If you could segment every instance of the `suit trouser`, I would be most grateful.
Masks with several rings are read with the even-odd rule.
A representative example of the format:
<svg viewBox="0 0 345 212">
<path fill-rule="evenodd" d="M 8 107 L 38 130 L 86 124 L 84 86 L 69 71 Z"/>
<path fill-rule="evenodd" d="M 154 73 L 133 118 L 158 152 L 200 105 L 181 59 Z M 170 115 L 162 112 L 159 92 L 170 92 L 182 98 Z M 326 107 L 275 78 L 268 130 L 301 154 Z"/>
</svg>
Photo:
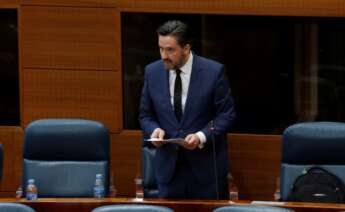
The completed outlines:
<svg viewBox="0 0 345 212">
<path fill-rule="evenodd" d="M 163 198 L 186 199 L 229 199 L 228 186 L 227 179 L 218 179 L 218 192 L 216 187 L 215 176 L 212 176 L 213 179 L 208 183 L 203 183 L 198 181 L 195 175 L 192 171 L 190 164 L 185 155 L 184 150 L 178 149 L 178 155 L 174 175 L 169 183 L 158 183 L 159 197 Z M 214 167 L 205 167 L 206 170 L 210 168 L 214 169 Z"/>
</svg>

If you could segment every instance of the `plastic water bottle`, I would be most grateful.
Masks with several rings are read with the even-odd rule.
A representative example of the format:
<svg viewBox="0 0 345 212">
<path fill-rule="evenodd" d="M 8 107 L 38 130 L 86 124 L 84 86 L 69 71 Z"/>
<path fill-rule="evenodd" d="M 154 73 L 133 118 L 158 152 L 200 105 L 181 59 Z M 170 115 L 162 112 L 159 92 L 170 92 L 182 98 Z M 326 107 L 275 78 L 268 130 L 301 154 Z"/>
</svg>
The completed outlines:
<svg viewBox="0 0 345 212">
<path fill-rule="evenodd" d="M 96 174 L 96 176 L 94 188 L 94 197 L 97 198 L 103 198 L 105 195 L 104 183 L 103 176 L 102 174 Z"/>
<path fill-rule="evenodd" d="M 235 183 L 233 182 L 231 182 L 230 185 L 230 192 L 229 197 L 231 201 L 237 201 L 239 198 L 238 189 Z"/>
<path fill-rule="evenodd" d="M 274 196 L 274 200 L 276 201 L 280 201 L 281 200 L 280 185 L 280 177 L 278 177 L 276 181 L 276 189 L 273 196 Z"/>
<path fill-rule="evenodd" d="M 23 195 L 23 191 L 21 186 L 17 188 L 19 189 L 16 190 L 16 198 L 21 198 Z"/>
<path fill-rule="evenodd" d="M 38 195 L 38 190 L 35 184 L 35 183 L 34 179 L 30 179 L 29 178 L 28 183 L 26 190 L 26 199 L 29 200 L 36 200 Z"/>
<path fill-rule="evenodd" d="M 139 176 L 135 178 L 135 191 L 136 199 L 142 200 L 144 197 L 143 184 L 142 186 L 143 181 L 141 177 Z"/>
<path fill-rule="evenodd" d="M 110 173 L 110 177 L 109 190 L 108 196 L 113 197 L 115 197 L 117 192 L 114 181 L 115 181 L 114 179 L 114 175 L 112 170 Z"/>
<path fill-rule="evenodd" d="M 237 187 L 236 184 L 234 177 L 230 174 L 232 173 L 228 173 L 228 177 L 227 175 L 229 186 L 229 199 L 232 201 L 237 201 L 239 198 L 239 192 Z"/>
</svg>

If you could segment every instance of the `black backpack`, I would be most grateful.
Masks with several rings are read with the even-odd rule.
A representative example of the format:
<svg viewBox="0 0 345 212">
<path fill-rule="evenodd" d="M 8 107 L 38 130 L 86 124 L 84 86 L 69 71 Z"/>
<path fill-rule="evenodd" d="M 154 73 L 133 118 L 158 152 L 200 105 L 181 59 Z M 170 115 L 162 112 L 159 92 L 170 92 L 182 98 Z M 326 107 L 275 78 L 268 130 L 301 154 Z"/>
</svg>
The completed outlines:
<svg viewBox="0 0 345 212">
<path fill-rule="evenodd" d="M 322 168 L 318 167 L 312 167 L 308 171 L 304 171 L 304 173 L 295 179 L 293 186 L 292 191 L 288 198 L 288 201 L 303 202 L 340 203 L 345 203 L 345 188 L 343 183 L 338 177 L 326 170 Z"/>
</svg>

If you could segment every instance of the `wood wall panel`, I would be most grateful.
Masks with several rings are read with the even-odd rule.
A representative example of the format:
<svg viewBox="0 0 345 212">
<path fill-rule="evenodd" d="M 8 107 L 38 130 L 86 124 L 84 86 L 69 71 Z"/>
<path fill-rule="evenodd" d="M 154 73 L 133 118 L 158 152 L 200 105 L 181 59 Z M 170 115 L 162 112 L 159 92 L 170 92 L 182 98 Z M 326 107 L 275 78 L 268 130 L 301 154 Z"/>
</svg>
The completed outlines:
<svg viewBox="0 0 345 212">
<path fill-rule="evenodd" d="M 342 0 L 230 0 L 191 0 L 187 1 L 169 0 L 102 0 L 104 1 L 91 0 L 21 0 L 21 3 L 27 5 L 57 5 L 80 6 L 87 6 L 116 7 L 124 11 L 162 12 L 202 13 L 225 14 L 256 15 L 301 16 L 345 16 L 345 2 Z"/>
<path fill-rule="evenodd" d="M 120 68 L 117 63 L 119 54 L 121 50 L 116 44 L 115 39 L 120 34 L 119 29 L 120 26 L 115 23 L 117 14 L 115 9 L 111 8 L 92 8 L 70 7 L 52 7 L 30 6 L 23 6 L 21 11 L 22 43 L 22 67 L 27 68 L 68 69 L 97 70 L 109 70 L 113 71 Z"/>
<path fill-rule="evenodd" d="M 114 7 L 115 5 L 116 0 L 17 0 L 20 1 L 22 5 L 37 5 L 56 6 L 69 6 L 88 7 Z"/>
<path fill-rule="evenodd" d="M 20 3 L 20 0 L 1 0 L 0 3 L 0 8 L 15 8 L 19 7 Z"/>
<path fill-rule="evenodd" d="M 240 198 L 250 199 L 271 200 L 273 199 L 273 194 L 276 188 L 276 182 L 277 178 L 280 174 L 281 148 L 281 136 L 253 135 L 248 135 L 234 134 L 228 136 L 229 144 L 230 169 L 238 185 Z"/>
<path fill-rule="evenodd" d="M 135 191 L 134 180 L 136 176 L 140 173 L 141 153 L 141 132 L 137 131 L 124 131 L 120 134 L 111 134 L 111 170 L 117 191 L 118 195 L 125 196 L 135 196 Z"/>
<path fill-rule="evenodd" d="M 119 105 L 121 101 L 118 97 L 118 93 L 120 86 L 117 82 L 122 81 L 119 78 L 119 72 L 101 71 L 88 71 L 54 70 L 24 69 L 23 74 L 23 97 L 22 106 L 23 110 L 22 119 L 22 126 L 26 126 L 30 122 L 36 119 L 45 118 L 83 118 L 97 120 L 105 124 L 111 132 L 119 132 L 121 124 Z"/>
<path fill-rule="evenodd" d="M 20 184 L 20 180 L 22 176 L 22 148 L 23 130 L 19 127 L 0 127 L 0 142 L 3 146 L 4 151 L 3 172 L 3 176 L 0 182 L 0 188 L 1 192 L 10 192 L 14 197 L 14 191 L 18 188 Z"/>
<path fill-rule="evenodd" d="M 153 12 L 200 13 L 204 14 L 208 13 L 217 14 L 227 14 L 250 15 L 266 15 L 289 16 L 345 16 L 345 2 L 342 0 L 266 0 L 193 0 L 186 1 L 170 0 L 145 0 L 141 1 L 133 0 L 114 0 L 116 3 L 116 7 L 120 8 L 124 11 L 146 11 Z"/>
<path fill-rule="evenodd" d="M 298 16 L 345 16 L 345 2 L 342 0 L 265 0 L 194 0 L 185 1 L 173 0 L 92 0 L 21 0 L 22 4 L 29 5 L 51 5 L 84 6 L 116 7 L 123 11 L 159 12 L 169 12 L 198 13 L 231 14 L 257 15 Z"/>
</svg>

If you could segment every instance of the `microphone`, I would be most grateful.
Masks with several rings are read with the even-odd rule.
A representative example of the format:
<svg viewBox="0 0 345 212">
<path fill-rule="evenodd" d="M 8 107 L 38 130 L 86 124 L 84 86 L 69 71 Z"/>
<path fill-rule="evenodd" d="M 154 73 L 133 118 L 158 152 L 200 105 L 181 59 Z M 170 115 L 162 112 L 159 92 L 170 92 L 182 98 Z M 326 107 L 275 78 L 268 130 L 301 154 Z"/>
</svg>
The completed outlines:
<svg viewBox="0 0 345 212">
<path fill-rule="evenodd" d="M 213 150 L 213 160 L 215 179 L 215 184 L 216 184 L 215 186 L 216 190 L 217 200 L 219 200 L 219 196 L 218 179 L 217 166 L 216 155 L 215 144 L 215 140 L 214 129 L 215 131 L 213 120 L 211 120 L 209 130 L 211 135 L 211 139 Z"/>
</svg>

